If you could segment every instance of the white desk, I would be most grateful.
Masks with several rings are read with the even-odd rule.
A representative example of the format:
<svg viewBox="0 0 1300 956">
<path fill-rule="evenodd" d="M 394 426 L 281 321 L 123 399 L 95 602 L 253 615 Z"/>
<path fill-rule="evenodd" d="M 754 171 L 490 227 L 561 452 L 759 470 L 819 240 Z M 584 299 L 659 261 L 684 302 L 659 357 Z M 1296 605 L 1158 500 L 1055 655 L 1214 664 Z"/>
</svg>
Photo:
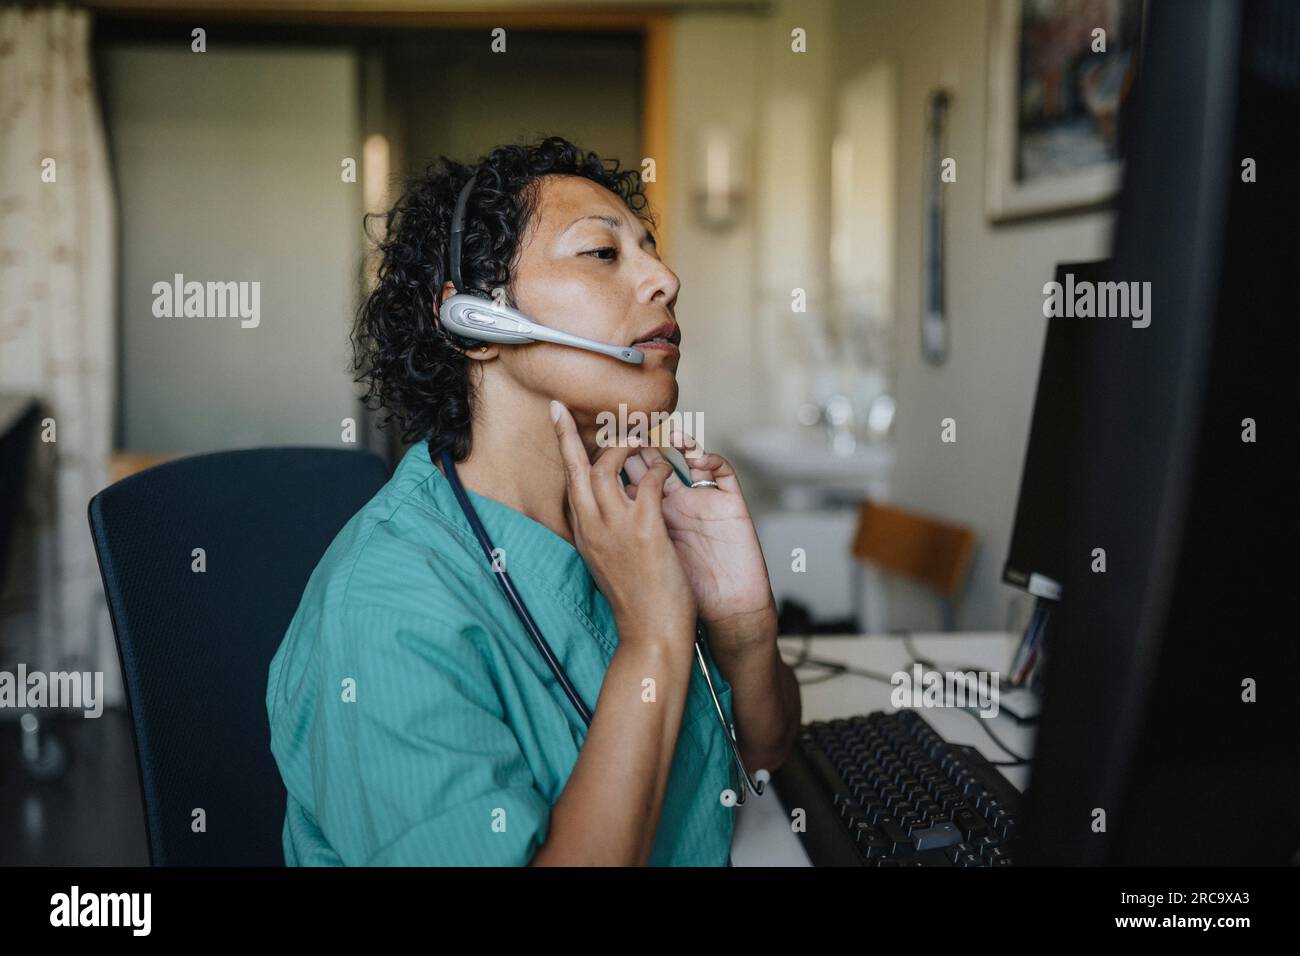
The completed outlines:
<svg viewBox="0 0 1300 956">
<path fill-rule="evenodd" d="M 734 866 L 806 866 L 811 865 L 777 793 L 771 788 L 761 797 L 748 796 L 746 804 L 738 809 L 732 852 Z M 803 722 L 895 710 L 890 700 L 891 685 L 848 673 L 826 679 L 827 670 L 810 666 L 796 671 L 801 683 Z M 912 647 L 942 671 L 977 669 L 998 673 L 1000 691 L 1007 688 L 1007 671 L 1020 638 L 1016 634 L 977 632 L 912 635 Z M 904 669 L 911 658 L 900 636 L 869 636 L 817 637 L 808 641 L 808 655 L 887 675 Z M 972 715 L 954 708 L 922 708 L 922 716 L 950 743 L 972 745 L 989 760 L 1004 761 L 1012 758 L 997 746 Z M 1032 755 L 1034 730 L 1001 712 L 996 717 L 986 718 L 988 728 L 1019 755 Z M 1028 783 L 1029 766 L 996 768 L 1022 792 Z M 783 659 L 793 664 L 804 642 L 797 638 L 780 638 Z"/>
</svg>

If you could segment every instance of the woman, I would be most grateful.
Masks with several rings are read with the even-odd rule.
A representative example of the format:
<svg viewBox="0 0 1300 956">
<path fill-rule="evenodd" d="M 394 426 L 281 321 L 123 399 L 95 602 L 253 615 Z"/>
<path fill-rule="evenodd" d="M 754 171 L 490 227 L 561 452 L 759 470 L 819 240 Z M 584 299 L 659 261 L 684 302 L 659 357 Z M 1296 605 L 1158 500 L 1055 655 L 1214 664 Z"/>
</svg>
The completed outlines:
<svg viewBox="0 0 1300 956">
<path fill-rule="evenodd" d="M 748 768 L 775 771 L 792 747 L 800 724 L 799 686 L 777 652 L 774 602 L 758 540 L 729 462 L 677 437 L 692 458 L 691 478 L 718 486 L 687 487 L 652 447 L 596 446 L 598 413 L 672 412 L 677 401 L 677 277 L 658 257 L 644 218 L 639 176 L 555 137 L 535 145 L 496 148 L 471 168 L 447 161 L 413 183 L 388 215 L 377 286 L 360 311 L 354 339 L 362 379 L 411 445 L 389 483 L 342 529 L 314 572 L 269 673 L 271 745 L 289 794 L 283 838 L 287 864 L 727 865 L 735 810 L 724 791 L 742 786 L 694 649 L 697 619 L 706 628 L 713 678 Z M 553 328 L 644 351 L 640 366 L 562 345 L 469 343 L 440 328 L 438 308 L 453 293 L 448 237 L 457 195 L 473 174 L 463 225 L 462 281 Z M 443 448 L 535 622 L 592 717 L 588 726 L 515 615 L 439 462 Z"/>
</svg>

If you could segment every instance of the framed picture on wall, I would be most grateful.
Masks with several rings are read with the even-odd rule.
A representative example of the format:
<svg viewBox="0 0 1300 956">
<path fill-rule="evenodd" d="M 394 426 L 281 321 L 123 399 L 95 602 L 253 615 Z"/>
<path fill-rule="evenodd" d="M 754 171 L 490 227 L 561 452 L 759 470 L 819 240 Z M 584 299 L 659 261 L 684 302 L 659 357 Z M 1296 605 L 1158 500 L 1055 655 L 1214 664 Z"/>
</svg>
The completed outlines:
<svg viewBox="0 0 1300 956">
<path fill-rule="evenodd" d="M 1078 210 L 1112 200 L 1120 184 L 1119 135 L 1124 105 L 1136 75 L 1144 11 L 1142 0 L 994 0 L 991 6 L 989 64 L 986 211 L 992 221 Z"/>
</svg>

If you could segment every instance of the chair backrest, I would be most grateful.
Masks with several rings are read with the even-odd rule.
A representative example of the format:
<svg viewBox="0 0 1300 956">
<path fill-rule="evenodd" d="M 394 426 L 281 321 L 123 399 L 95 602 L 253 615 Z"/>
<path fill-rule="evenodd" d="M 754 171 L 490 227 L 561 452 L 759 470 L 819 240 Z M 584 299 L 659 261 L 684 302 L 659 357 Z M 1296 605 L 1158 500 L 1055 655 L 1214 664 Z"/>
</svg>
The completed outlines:
<svg viewBox="0 0 1300 956">
<path fill-rule="evenodd" d="M 856 557 L 892 572 L 920 582 L 948 601 L 954 598 L 964 587 L 977 536 L 969 527 L 951 524 L 891 505 L 863 501 L 859 509 L 859 519 L 852 550 Z"/>
<path fill-rule="evenodd" d="M 284 865 L 281 838 L 287 794 L 269 748 L 269 724 L 265 705 L 269 664 L 296 610 L 310 574 L 341 527 L 388 481 L 387 466 L 372 452 L 309 448 L 264 448 L 199 455 L 166 463 L 126 478 L 98 493 L 89 503 L 89 518 L 117 643 L 134 734 L 153 865 Z M 204 827 L 195 832 L 201 810 Z"/>
</svg>

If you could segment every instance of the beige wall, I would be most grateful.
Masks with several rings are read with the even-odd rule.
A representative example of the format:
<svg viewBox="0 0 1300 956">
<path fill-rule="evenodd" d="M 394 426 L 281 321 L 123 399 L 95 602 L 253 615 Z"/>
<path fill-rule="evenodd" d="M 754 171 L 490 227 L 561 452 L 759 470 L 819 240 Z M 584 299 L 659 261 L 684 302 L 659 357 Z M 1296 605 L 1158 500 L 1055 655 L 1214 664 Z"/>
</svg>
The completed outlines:
<svg viewBox="0 0 1300 956">
<path fill-rule="evenodd" d="M 752 204 L 729 232 L 713 232 L 698 222 L 692 210 L 691 187 L 694 138 L 705 124 L 721 121 L 733 124 L 752 145 L 759 131 L 757 50 L 762 24 L 751 17 L 702 14 L 677 17 L 673 31 L 670 110 L 672 155 L 659 164 L 659 176 L 670 180 L 672 239 L 669 264 L 681 279 L 677 313 L 683 336 L 678 410 L 701 415 L 708 446 L 724 448 L 729 435 L 750 422 L 757 390 L 751 376 L 744 373 L 756 356 L 753 279 L 755 272 L 756 238 L 755 215 Z"/>
<path fill-rule="evenodd" d="M 808 367 L 790 355 L 782 331 L 788 328 L 791 289 L 804 288 L 812 301 L 824 300 L 829 284 L 831 90 L 831 7 L 828 0 L 771 3 L 761 14 L 687 13 L 674 18 L 671 155 L 666 174 L 672 176 L 673 267 L 683 280 L 678 309 L 684 340 L 679 409 L 703 414 L 707 443 L 727 454 L 740 431 L 776 420 L 793 420 L 794 408 L 811 381 Z M 694 147 L 702 130 L 717 122 L 739 131 L 747 159 L 748 199 L 739 222 L 723 232 L 700 223 L 691 198 L 699 160 Z M 790 51 L 790 30 L 797 25 L 809 31 L 809 53 L 795 54 Z"/>
</svg>

